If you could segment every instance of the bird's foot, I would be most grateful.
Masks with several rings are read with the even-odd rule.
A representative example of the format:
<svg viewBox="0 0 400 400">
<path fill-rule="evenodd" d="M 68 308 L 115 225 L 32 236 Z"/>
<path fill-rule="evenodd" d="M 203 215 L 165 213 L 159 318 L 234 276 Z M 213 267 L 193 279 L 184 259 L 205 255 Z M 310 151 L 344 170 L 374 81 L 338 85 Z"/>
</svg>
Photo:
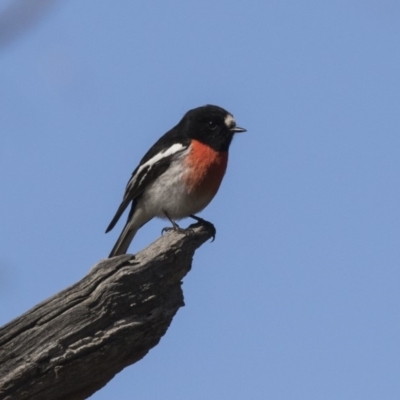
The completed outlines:
<svg viewBox="0 0 400 400">
<path fill-rule="evenodd" d="M 211 232 L 212 236 L 212 243 L 215 239 L 216 235 L 216 229 L 214 225 L 210 222 L 202 218 L 198 217 L 194 215 L 189 215 L 189 217 L 197 221 L 198 222 L 194 225 L 202 225 L 206 227 Z"/>
<path fill-rule="evenodd" d="M 192 229 L 188 228 L 182 228 L 180 227 L 174 222 L 172 227 L 165 227 L 163 228 L 161 233 L 163 234 L 170 231 L 174 231 L 179 233 L 183 233 L 187 234 L 188 233 L 192 233 L 193 231 Z"/>
<path fill-rule="evenodd" d="M 190 228 L 182 228 L 173 220 L 169 217 L 168 212 L 167 214 L 164 210 L 164 213 L 168 220 L 171 222 L 172 226 L 173 227 L 167 227 L 163 228 L 161 234 L 163 234 L 170 231 L 174 231 L 180 233 L 188 234 L 193 233 L 193 230 Z"/>
</svg>

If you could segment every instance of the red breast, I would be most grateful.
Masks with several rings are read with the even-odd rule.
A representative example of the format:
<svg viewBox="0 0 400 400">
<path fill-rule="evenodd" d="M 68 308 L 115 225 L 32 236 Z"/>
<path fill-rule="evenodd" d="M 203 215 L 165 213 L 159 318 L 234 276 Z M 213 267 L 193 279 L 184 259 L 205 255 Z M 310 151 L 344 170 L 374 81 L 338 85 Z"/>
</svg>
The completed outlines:
<svg viewBox="0 0 400 400">
<path fill-rule="evenodd" d="M 205 196 L 212 198 L 217 192 L 221 183 L 226 170 L 228 159 L 228 152 L 219 152 L 211 148 L 211 147 L 196 140 L 192 140 L 191 146 L 191 150 L 186 160 L 186 167 L 188 167 L 188 173 L 184 176 L 184 181 L 188 188 L 189 193 L 194 195 Z"/>
</svg>

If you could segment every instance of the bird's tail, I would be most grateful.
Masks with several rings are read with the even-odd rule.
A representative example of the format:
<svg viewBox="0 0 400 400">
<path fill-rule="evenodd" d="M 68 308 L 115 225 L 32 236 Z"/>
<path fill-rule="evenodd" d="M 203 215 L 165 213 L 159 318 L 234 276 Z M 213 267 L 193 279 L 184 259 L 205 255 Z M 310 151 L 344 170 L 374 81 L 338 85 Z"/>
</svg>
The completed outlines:
<svg viewBox="0 0 400 400">
<path fill-rule="evenodd" d="M 130 244 L 133 239 L 139 228 L 134 226 L 128 222 L 125 226 L 117 241 L 108 257 L 110 258 L 119 255 L 126 254 Z"/>
</svg>

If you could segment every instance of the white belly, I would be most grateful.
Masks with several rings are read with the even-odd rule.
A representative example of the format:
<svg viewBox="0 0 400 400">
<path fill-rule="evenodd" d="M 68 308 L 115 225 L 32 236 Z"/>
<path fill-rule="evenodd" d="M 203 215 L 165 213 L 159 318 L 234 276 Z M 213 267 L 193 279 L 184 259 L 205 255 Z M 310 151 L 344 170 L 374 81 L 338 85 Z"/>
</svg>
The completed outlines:
<svg viewBox="0 0 400 400">
<path fill-rule="evenodd" d="M 206 207 L 212 199 L 209 195 L 201 197 L 190 195 L 185 188 L 183 181 L 183 176 L 185 172 L 182 168 L 181 162 L 173 162 L 166 172 L 158 178 L 147 188 L 138 201 L 137 208 L 144 215 L 153 217 L 155 216 L 165 218 L 165 212 L 173 219 L 180 219 L 186 217 L 191 214 L 196 214 Z"/>
</svg>

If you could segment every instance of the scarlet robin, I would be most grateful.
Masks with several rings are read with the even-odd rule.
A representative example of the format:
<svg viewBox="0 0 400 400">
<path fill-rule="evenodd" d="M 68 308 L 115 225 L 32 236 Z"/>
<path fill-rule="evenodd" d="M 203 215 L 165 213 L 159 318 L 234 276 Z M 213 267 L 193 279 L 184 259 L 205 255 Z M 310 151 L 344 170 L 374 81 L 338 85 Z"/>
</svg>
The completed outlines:
<svg viewBox="0 0 400 400">
<path fill-rule="evenodd" d="M 175 221 L 189 216 L 201 221 L 195 214 L 204 209 L 210 202 L 218 191 L 227 167 L 229 147 L 235 133 L 247 131 L 238 127 L 232 114 L 220 107 L 213 105 L 206 105 L 188 111 L 177 125 L 161 137 L 148 151 L 137 166 L 128 182 L 122 202 L 107 229 L 106 233 L 112 229 L 130 203 L 132 203 L 128 218 L 124 228 L 109 256 L 110 257 L 126 253 L 131 242 L 139 228 L 155 217 L 170 219 L 174 229 L 180 229 Z"/>
</svg>

